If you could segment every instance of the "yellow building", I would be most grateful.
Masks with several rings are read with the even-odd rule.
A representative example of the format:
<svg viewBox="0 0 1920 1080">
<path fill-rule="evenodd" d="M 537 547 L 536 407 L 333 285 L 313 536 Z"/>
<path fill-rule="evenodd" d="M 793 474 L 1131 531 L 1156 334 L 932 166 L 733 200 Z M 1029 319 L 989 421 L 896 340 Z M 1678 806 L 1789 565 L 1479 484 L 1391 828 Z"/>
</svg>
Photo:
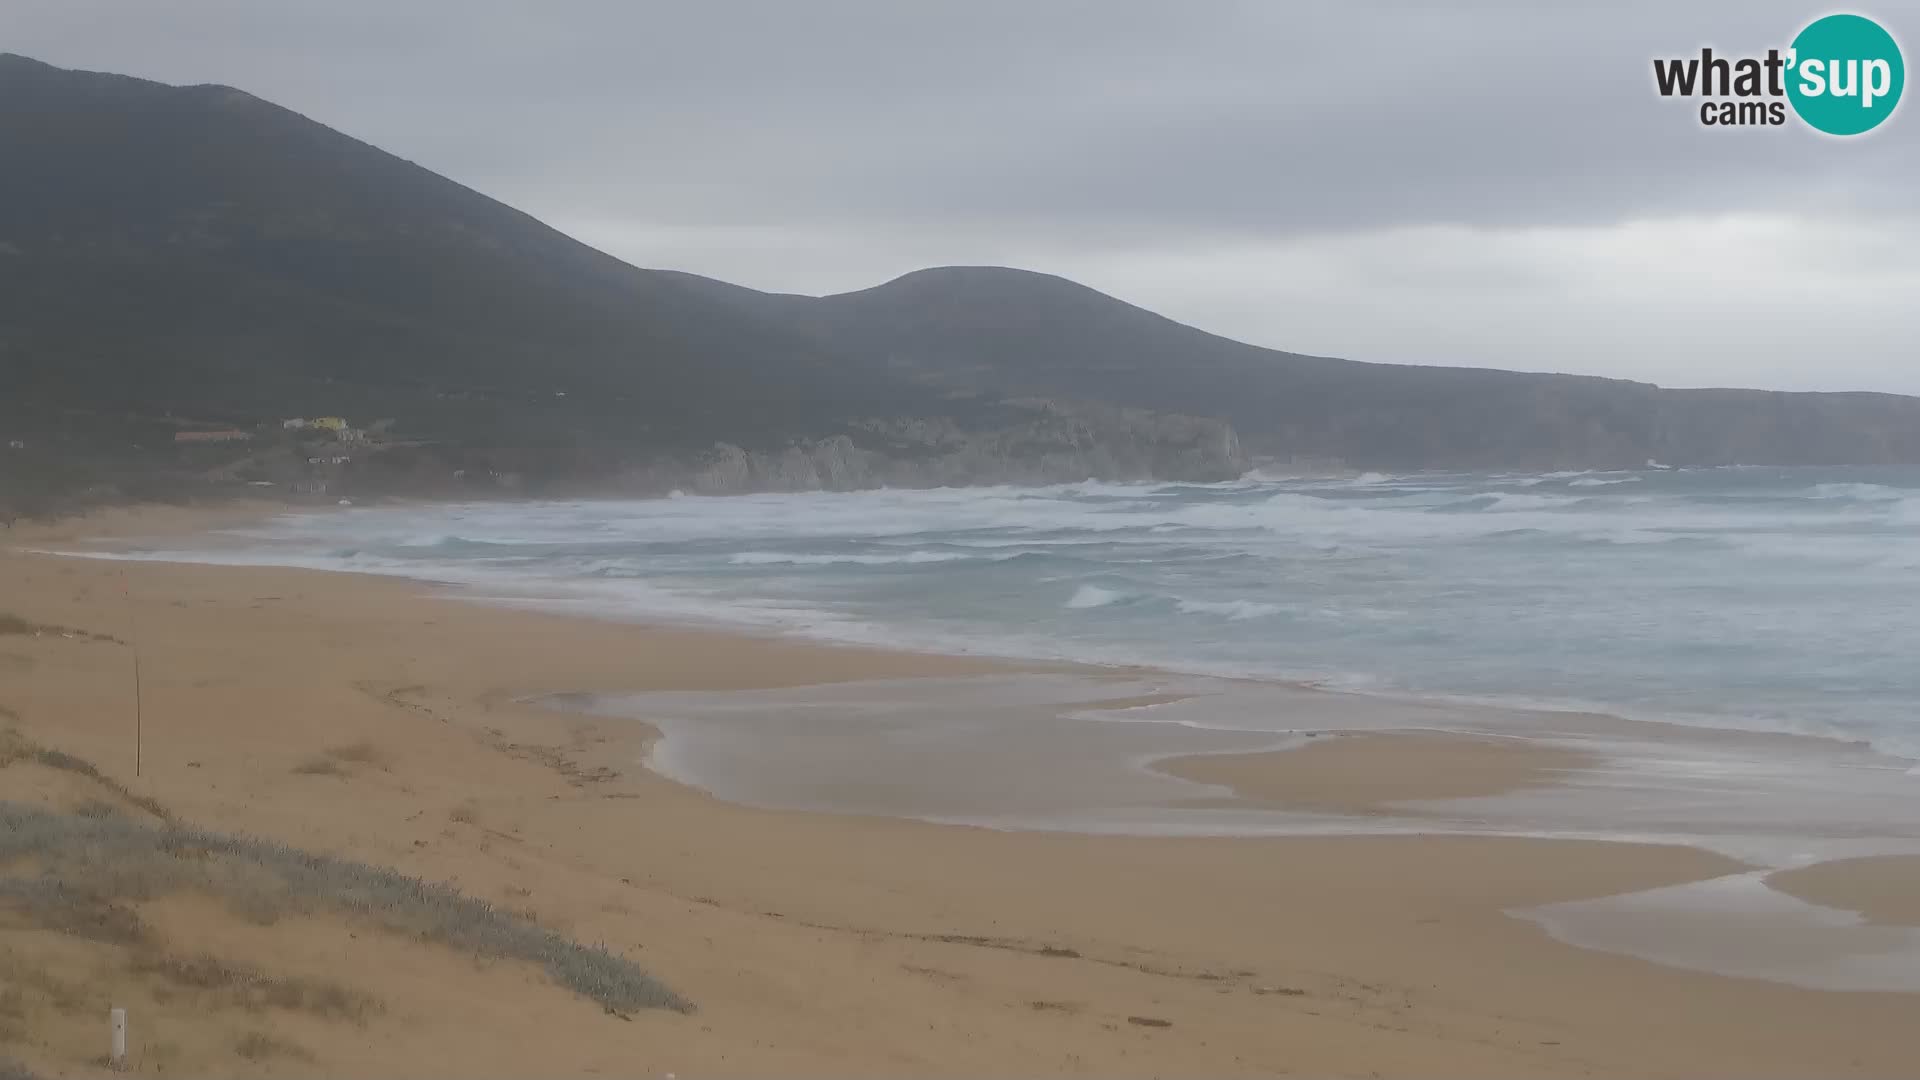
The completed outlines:
<svg viewBox="0 0 1920 1080">
<path fill-rule="evenodd" d="M 320 417 L 311 421 L 309 427 L 338 432 L 347 427 L 347 421 L 339 417 Z"/>
</svg>

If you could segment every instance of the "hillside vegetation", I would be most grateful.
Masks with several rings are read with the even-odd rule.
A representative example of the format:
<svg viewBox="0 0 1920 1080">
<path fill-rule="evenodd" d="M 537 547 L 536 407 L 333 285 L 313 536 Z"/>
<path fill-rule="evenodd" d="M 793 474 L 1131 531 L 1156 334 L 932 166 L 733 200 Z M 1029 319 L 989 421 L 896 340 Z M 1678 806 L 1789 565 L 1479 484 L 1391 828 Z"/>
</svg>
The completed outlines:
<svg viewBox="0 0 1920 1080">
<path fill-rule="evenodd" d="M 998 267 L 921 270 L 871 289 L 821 298 L 763 293 L 698 276 L 626 265 L 473 190 L 236 88 L 168 85 L 0 58 L 0 502 L 16 515 L 85 490 L 102 497 L 168 498 L 250 485 L 297 493 L 649 490 L 729 476 L 745 487 L 1231 476 L 1258 457 L 1360 468 L 1547 468 L 1671 464 L 1920 462 L 1920 398 L 1672 389 L 1599 378 L 1363 363 L 1262 349 L 1189 327 L 1058 277 Z M 282 419 L 341 416 L 379 433 L 348 450 L 279 427 Z M 176 446 L 183 434 L 232 428 L 251 437 Z"/>
</svg>

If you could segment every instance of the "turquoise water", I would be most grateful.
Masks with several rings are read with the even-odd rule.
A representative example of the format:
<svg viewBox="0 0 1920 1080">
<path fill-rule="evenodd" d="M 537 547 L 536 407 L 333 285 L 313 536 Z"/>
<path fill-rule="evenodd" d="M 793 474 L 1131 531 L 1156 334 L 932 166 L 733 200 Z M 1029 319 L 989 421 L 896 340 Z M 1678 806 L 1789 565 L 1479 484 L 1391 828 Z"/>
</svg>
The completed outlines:
<svg viewBox="0 0 1920 1080">
<path fill-rule="evenodd" d="M 1725 468 L 1594 473 L 1368 475 L 1340 480 L 1249 477 L 1235 483 L 994 488 L 368 508 L 284 517 L 192 552 L 150 550 L 149 556 L 272 563 L 411 575 L 465 584 L 488 596 L 534 598 L 615 617 L 709 620 L 838 640 L 1300 679 L 1352 690 L 1582 708 L 1709 725 L 1839 735 L 1897 753 L 1920 754 L 1920 468 Z"/>
</svg>

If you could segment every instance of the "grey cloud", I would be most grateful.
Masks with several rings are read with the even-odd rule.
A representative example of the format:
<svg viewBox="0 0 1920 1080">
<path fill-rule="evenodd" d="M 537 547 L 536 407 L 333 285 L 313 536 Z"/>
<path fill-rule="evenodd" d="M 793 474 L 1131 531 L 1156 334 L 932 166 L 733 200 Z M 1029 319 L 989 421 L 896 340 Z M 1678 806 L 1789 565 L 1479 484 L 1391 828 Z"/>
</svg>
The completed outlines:
<svg viewBox="0 0 1920 1080">
<path fill-rule="evenodd" d="M 1688 105 L 1653 95 L 1649 59 L 1710 44 L 1753 52 L 1785 41 L 1806 13 L 1793 3 L 1733 4 L 1673 11 L 1673 5 L 1367 5 L 1047 3 L 828 3 L 282 4 L 184 2 L 130 7 L 63 0 L 27 7 L 12 36 L 30 50 L 41 39 L 54 62 L 99 64 L 175 80 L 228 81 L 279 101 L 511 200 L 597 213 L 660 204 L 660 220 L 757 223 L 982 220 L 1060 227 L 1281 232 L 1403 223 L 1552 224 L 1758 207 L 1800 194 L 1873 210 L 1913 197 L 1904 178 L 1920 171 L 1920 142 L 1890 137 L 1834 146 L 1803 132 L 1702 132 Z"/>
<path fill-rule="evenodd" d="M 1242 312 L 1233 327 L 1264 343 L 1305 348 L 1298 313 L 1249 318 L 1259 303 L 1196 304 L 1193 281 L 1221 296 L 1258 296 L 1235 252 L 1365 251 L 1380 295 L 1451 297 L 1470 312 L 1523 292 L 1536 307 L 1524 318 L 1589 317 L 1593 297 L 1569 298 L 1592 268 L 1525 247 L 1482 259 L 1474 230 L 1602 229 L 1736 213 L 1870 221 L 1915 213 L 1920 156 L 1913 102 L 1884 131 L 1857 141 L 1826 140 L 1803 130 L 1703 131 L 1688 104 L 1655 95 L 1649 61 L 1702 47 L 1749 55 L 1782 44 L 1818 10 L 1791 0 L 1705 4 L 1138 2 L 1090 0 L 620 2 L 334 2 L 11 0 L 0 24 L 0 45 L 59 64 L 241 86 L 522 207 L 628 259 L 804 292 L 856 287 L 927 262 L 1019 262 L 1100 279 L 1103 266 L 1143 305 Z M 1624 372 L 1639 367 L 1561 343 L 1529 366 Z M 1912 354 L 1920 331 L 1897 311 L 1875 316 L 1876 355 Z M 1856 248 L 1897 276 L 1913 269 L 1913 247 Z M 1877 5 L 1895 32 L 1920 33 L 1920 4 Z M 1398 261 L 1377 258 L 1381 235 L 1434 245 Z M 1419 353 L 1418 342 L 1397 340 L 1375 350 Z M 1420 228 L 1460 227 L 1441 244 Z M 1523 362 L 1489 344 L 1488 361 Z"/>
</svg>

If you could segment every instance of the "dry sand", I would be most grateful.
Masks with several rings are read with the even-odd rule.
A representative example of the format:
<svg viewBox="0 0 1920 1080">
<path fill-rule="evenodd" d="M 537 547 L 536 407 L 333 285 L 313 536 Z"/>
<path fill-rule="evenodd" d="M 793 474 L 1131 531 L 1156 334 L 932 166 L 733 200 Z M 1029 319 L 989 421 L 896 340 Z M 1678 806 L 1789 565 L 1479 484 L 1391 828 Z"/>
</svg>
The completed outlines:
<svg viewBox="0 0 1920 1080">
<path fill-rule="evenodd" d="M 412 583 L 283 570 L 110 563 L 0 552 L 0 612 L 138 644 L 144 687 L 144 759 L 134 778 L 132 650 L 110 641 L 48 633 L 0 636 L 0 727 L 94 762 L 105 776 L 200 827 L 257 834 L 447 882 L 637 960 L 699 1007 L 614 1017 L 525 964 L 482 960 L 329 916 L 255 925 L 205 897 L 173 895 L 140 906 L 171 945 L 263 971 L 341 984 L 380 1003 L 358 1019 L 240 1006 L 131 970 L 123 950 L 28 925 L 0 905 L 0 1052 L 47 1076 L 101 1073 L 109 1005 L 132 1009 L 135 1067 L 172 1074 L 615 1075 L 1099 1075 L 1670 1076 L 1893 1075 L 1910 1071 L 1920 1047 L 1910 995 L 1829 993 L 1693 973 L 1561 944 L 1504 910 L 1681 882 L 1736 870 L 1726 858 L 1684 848 L 1508 839 L 1376 837 L 1202 840 L 1003 833 L 885 819 L 769 812 L 724 804 L 633 767 L 649 733 L 642 725 L 533 710 L 515 699 L 538 692 L 761 687 L 854 678 L 996 670 L 984 661 L 833 648 L 679 629 L 606 624 L 460 603 Z M 1344 740 L 1296 759 L 1363 786 L 1367 805 L 1542 781 L 1563 765 L 1471 742 L 1384 737 Z M 101 786 L 22 760 L 0 769 L 0 798 L 72 808 Z M 1257 798 L 1279 759 L 1259 759 L 1231 783 Z M 1475 777 L 1466 788 L 1435 788 L 1433 754 Z"/>
</svg>

